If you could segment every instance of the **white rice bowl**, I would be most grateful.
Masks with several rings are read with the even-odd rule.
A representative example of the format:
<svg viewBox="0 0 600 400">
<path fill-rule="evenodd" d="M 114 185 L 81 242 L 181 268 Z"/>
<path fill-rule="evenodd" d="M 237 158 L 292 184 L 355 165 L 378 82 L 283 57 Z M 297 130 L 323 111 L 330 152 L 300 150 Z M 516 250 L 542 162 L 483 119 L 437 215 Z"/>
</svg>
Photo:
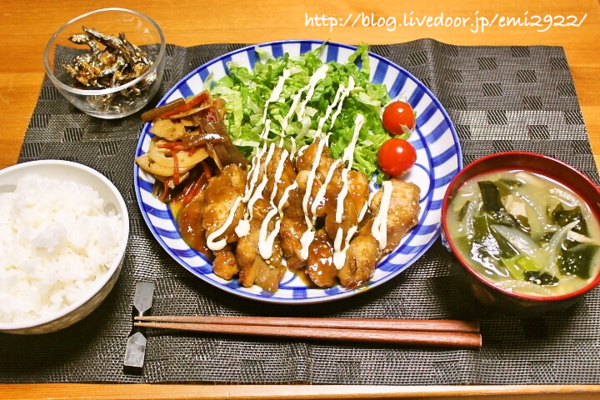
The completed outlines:
<svg viewBox="0 0 600 400">
<path fill-rule="evenodd" d="M 41 161 L 22 164 L 0 171 L 0 330 L 17 333 L 42 333 L 61 329 L 84 317 L 96 308 L 112 288 L 118 275 L 129 232 L 127 210 L 120 194 L 110 181 L 92 169 L 73 163 L 58 161 Z M 37 169 L 27 164 L 42 164 Z M 11 174 L 11 168 L 18 170 L 16 174 Z"/>
</svg>

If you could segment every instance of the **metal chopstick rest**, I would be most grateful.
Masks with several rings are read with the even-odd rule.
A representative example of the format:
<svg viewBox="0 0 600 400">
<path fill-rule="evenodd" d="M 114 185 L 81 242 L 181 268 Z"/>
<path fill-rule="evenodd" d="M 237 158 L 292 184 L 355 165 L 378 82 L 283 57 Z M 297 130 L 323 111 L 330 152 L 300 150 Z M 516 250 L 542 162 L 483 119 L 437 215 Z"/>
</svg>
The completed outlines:
<svg viewBox="0 0 600 400">
<path fill-rule="evenodd" d="M 127 346 L 125 354 L 123 372 L 129 374 L 141 374 L 143 369 L 147 339 L 145 335 L 145 329 L 139 327 L 133 326 L 131 331 L 127 340 Z M 139 316 L 143 316 L 149 314 L 152 306 L 153 295 L 155 286 L 153 282 L 138 282 L 136 285 L 132 310 L 132 320 Z"/>
</svg>

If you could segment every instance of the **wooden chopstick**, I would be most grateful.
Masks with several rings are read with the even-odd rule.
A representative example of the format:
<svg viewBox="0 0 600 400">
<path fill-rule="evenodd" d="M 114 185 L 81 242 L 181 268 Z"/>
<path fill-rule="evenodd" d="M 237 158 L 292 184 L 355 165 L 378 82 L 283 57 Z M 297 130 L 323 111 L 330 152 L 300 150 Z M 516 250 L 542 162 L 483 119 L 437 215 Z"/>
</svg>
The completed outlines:
<svg viewBox="0 0 600 400">
<path fill-rule="evenodd" d="M 149 328 L 190 331 L 199 332 L 287 338 L 342 341 L 351 342 L 376 343 L 444 347 L 467 348 L 476 348 L 481 347 L 482 343 L 481 335 L 473 332 L 422 330 L 388 330 L 351 328 L 347 327 L 341 328 L 306 326 L 292 326 L 276 325 L 277 329 L 272 325 L 247 324 L 226 324 L 214 323 L 215 319 L 257 318 L 261 320 L 266 319 L 272 320 L 272 318 L 260 317 L 137 317 L 138 320 L 147 320 L 151 318 L 168 319 L 184 319 L 211 318 L 213 322 L 208 323 L 192 322 L 135 322 L 135 326 Z M 284 318 L 288 320 L 295 320 L 295 318 Z M 471 330 L 474 326 L 467 325 Z M 317 319 L 308 319 L 313 321 Z"/>
<path fill-rule="evenodd" d="M 276 327 L 295 327 L 349 329 L 384 330 L 409 331 L 479 333 L 479 323 L 474 321 L 442 320 L 411 320 L 389 319 L 362 319 L 340 318 L 306 318 L 284 317 L 239 317 L 183 316 L 143 316 L 134 318 L 136 321 L 155 322 L 168 322 L 229 325 L 256 325 Z"/>
</svg>

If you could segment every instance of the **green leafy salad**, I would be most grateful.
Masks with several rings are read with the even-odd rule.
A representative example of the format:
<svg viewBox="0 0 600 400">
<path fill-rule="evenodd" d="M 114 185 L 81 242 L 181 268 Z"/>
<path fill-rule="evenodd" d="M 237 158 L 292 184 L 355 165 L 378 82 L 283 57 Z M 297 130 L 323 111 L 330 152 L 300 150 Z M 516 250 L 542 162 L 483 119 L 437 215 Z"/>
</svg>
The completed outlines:
<svg viewBox="0 0 600 400">
<path fill-rule="evenodd" d="M 293 147 L 299 148 L 314 141 L 319 133 L 319 123 L 335 100 L 341 84 L 347 89 L 351 76 L 355 87 L 350 91 L 331 127 L 331 115 L 322 126 L 320 137 L 330 133 L 329 142 L 331 157 L 340 158 L 353 137 L 356 116 L 361 113 L 365 119 L 355 148 L 352 168 L 370 176 L 377 172 L 379 183 L 384 175 L 377 163 L 377 153 L 382 144 L 390 138 L 382 124 L 381 116 L 384 107 L 390 101 L 385 84 L 371 83 L 369 79 L 369 65 L 368 46 L 362 43 L 349 58 L 347 63 L 329 62 L 326 76 L 318 82 L 311 97 L 307 100 L 304 113 L 293 112 L 290 118 L 286 118 L 294 102 L 293 96 L 308 86 L 314 73 L 325 63 L 318 57 L 324 45 L 298 57 L 291 57 L 287 54 L 276 59 L 258 46 L 256 50 L 262 62 L 258 62 L 252 71 L 231 61 L 228 65 L 229 74 L 221 79 L 214 82 L 211 91 L 213 96 L 224 98 L 226 110 L 225 123 L 233 143 L 250 159 L 263 142 L 281 144 L 289 150 Z M 281 92 L 276 100 L 268 101 L 279 83 Z M 280 80 L 285 70 L 288 75 L 281 88 Z M 265 117 L 270 121 L 265 137 Z M 362 68 L 355 63 L 359 58 L 362 62 Z"/>
</svg>

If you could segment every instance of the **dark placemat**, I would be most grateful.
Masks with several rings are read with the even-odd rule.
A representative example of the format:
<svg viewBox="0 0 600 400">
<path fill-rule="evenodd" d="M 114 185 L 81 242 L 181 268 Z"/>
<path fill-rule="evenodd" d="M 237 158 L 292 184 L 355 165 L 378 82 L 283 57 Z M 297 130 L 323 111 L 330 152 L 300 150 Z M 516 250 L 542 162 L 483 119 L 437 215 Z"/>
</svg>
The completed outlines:
<svg viewBox="0 0 600 400">
<path fill-rule="evenodd" d="M 175 382 L 286 383 L 404 385 L 489 384 L 600 384 L 600 290 L 595 290 L 573 308 L 558 315 L 534 319 L 520 319 L 489 312 L 458 287 L 445 264 L 446 254 L 439 241 L 411 268 L 386 284 L 351 298 L 321 305 L 283 306 L 264 304 L 234 296 L 204 283 L 173 261 L 152 237 L 139 212 L 133 189 L 133 158 L 142 125 L 139 114 L 117 121 L 97 120 L 77 111 L 45 80 L 21 151 L 20 162 L 38 159 L 63 159 L 81 162 L 106 174 L 125 196 L 131 219 L 131 236 L 123 272 L 113 292 L 94 314 L 72 327 L 53 334 L 38 336 L 0 335 L 0 382 Z M 490 153 L 509 150 L 535 151 L 559 158 L 586 172 L 596 183 L 600 182 L 565 55 L 561 47 L 466 47 L 446 45 L 432 40 L 420 40 L 404 44 L 372 46 L 371 50 L 406 68 L 430 88 L 448 111 L 456 127 L 462 147 L 465 164 Z M 480 319 L 485 346 L 478 351 L 401 348 L 265 339 L 246 339 L 180 333 L 150 332 L 144 373 L 140 376 L 125 375 L 122 371 L 126 340 L 131 327 L 131 307 L 136 281 L 147 280 L 155 282 L 154 314 L 167 314 L 366 317 L 424 319 Z M 222 44 L 183 48 L 169 45 L 166 71 L 161 95 L 191 70 L 219 55 L 242 46 Z"/>
</svg>

